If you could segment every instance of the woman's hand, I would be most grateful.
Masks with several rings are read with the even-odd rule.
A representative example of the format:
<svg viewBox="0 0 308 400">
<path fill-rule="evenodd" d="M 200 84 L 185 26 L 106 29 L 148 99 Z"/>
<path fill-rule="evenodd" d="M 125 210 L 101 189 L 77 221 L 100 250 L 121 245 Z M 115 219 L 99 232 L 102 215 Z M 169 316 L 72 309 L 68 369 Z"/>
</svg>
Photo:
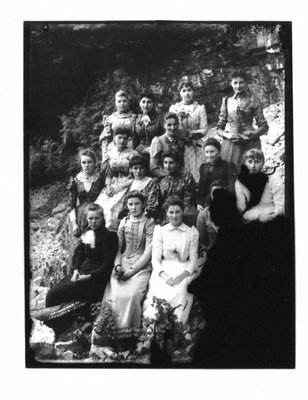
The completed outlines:
<svg viewBox="0 0 308 400">
<path fill-rule="evenodd" d="M 204 210 L 204 207 L 199 204 L 197 204 L 197 209 L 199 212 Z"/>
<path fill-rule="evenodd" d="M 239 143 L 241 140 L 240 136 L 237 134 L 232 134 L 230 138 L 231 142 L 235 143 Z"/>
<path fill-rule="evenodd" d="M 173 286 L 175 286 L 179 284 L 186 278 L 190 276 L 189 272 L 185 270 L 180 274 L 178 275 L 173 279 Z"/>
<path fill-rule="evenodd" d="M 80 275 L 78 270 L 74 270 L 71 280 L 72 283 L 76 283 L 76 281 L 79 276 Z"/>
<path fill-rule="evenodd" d="M 127 280 L 131 278 L 135 273 L 135 271 L 132 267 L 130 270 L 124 271 L 124 273 L 118 278 L 122 280 Z"/>
<path fill-rule="evenodd" d="M 106 186 L 106 194 L 110 197 L 111 197 L 115 194 L 114 191 L 113 187 L 109 184 L 107 185 Z"/>
<path fill-rule="evenodd" d="M 78 236 L 80 235 L 80 231 L 77 223 L 76 220 L 72 222 L 72 232 L 74 236 Z"/>
<path fill-rule="evenodd" d="M 76 282 L 79 282 L 77 283 L 82 282 L 80 283 L 87 281 L 91 278 L 91 275 L 90 274 L 86 275 L 80 275 L 80 273 L 76 279 Z"/>
<path fill-rule="evenodd" d="M 166 272 L 162 271 L 159 275 L 165 282 L 167 284 L 170 286 L 173 286 L 173 281 L 174 281 L 172 277 L 169 276 Z"/>
</svg>

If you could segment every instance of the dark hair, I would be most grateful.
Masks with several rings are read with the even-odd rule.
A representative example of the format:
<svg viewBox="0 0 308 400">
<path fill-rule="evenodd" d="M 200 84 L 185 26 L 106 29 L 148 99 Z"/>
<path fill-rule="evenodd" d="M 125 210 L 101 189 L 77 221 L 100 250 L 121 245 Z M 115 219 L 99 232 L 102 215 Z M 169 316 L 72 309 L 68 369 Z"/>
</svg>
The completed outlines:
<svg viewBox="0 0 308 400">
<path fill-rule="evenodd" d="M 168 151 L 170 152 L 166 152 L 162 154 L 162 160 L 163 160 L 168 157 L 172 158 L 175 162 L 179 164 L 180 162 L 180 158 L 179 154 L 178 154 L 173 151 Z"/>
<path fill-rule="evenodd" d="M 167 212 L 169 207 L 172 206 L 179 206 L 184 212 L 184 203 L 182 199 L 179 196 L 175 195 L 170 195 L 166 200 L 163 205 L 163 209 Z"/>
<path fill-rule="evenodd" d="M 114 136 L 121 134 L 123 135 L 127 135 L 128 137 L 132 134 L 131 133 L 130 129 L 126 128 L 122 128 L 120 127 L 116 129 L 114 133 Z"/>
<path fill-rule="evenodd" d="M 246 160 L 250 158 L 252 159 L 256 159 L 262 161 L 264 164 L 265 160 L 264 153 L 263 154 L 262 150 L 255 148 L 249 150 L 245 153 L 244 154 L 242 158 L 242 164 L 245 164 Z"/>
<path fill-rule="evenodd" d="M 146 199 L 144 195 L 139 191 L 137 190 L 133 190 L 126 195 L 125 199 L 125 203 L 127 203 L 129 199 L 133 198 L 137 198 L 141 201 L 144 206 L 146 202 Z"/>
<path fill-rule="evenodd" d="M 86 214 L 87 216 L 88 212 L 93 211 L 100 213 L 103 218 L 103 225 L 105 225 L 104 212 L 103 207 L 96 203 L 91 203 L 87 206 L 86 210 Z"/>
<path fill-rule="evenodd" d="M 244 71 L 240 70 L 235 70 L 231 75 L 231 80 L 235 79 L 236 78 L 243 78 L 247 83 L 247 75 Z"/>
<path fill-rule="evenodd" d="M 132 157 L 129 163 L 129 167 L 131 168 L 138 165 L 143 166 L 147 171 L 149 167 L 149 165 L 148 160 L 143 156 L 141 155 L 136 155 Z"/>
<path fill-rule="evenodd" d="M 220 227 L 223 226 L 230 226 L 236 224 L 238 224 L 240 220 L 240 216 L 237 208 L 236 197 L 232 192 L 231 194 L 228 190 L 221 188 L 223 189 L 218 189 L 214 191 L 213 195 L 213 199 L 209 207 L 210 215 L 211 219 L 214 223 L 216 225 Z"/>
<path fill-rule="evenodd" d="M 194 87 L 192 81 L 187 78 L 182 78 L 179 83 L 178 86 L 178 91 L 180 92 L 183 87 L 188 87 L 192 89 L 193 91 L 194 89 Z"/>
<path fill-rule="evenodd" d="M 173 118 L 174 119 L 178 122 L 176 123 L 179 123 L 179 119 L 177 114 L 172 112 L 167 112 L 164 116 L 164 123 L 169 119 Z"/>
<path fill-rule="evenodd" d="M 206 140 L 204 144 L 204 149 L 205 147 L 210 145 L 215 147 L 218 151 L 221 151 L 221 145 L 219 141 L 217 139 L 213 138 L 210 138 Z"/>
<path fill-rule="evenodd" d="M 152 100 L 154 104 L 155 102 L 155 97 L 153 92 L 148 89 L 143 89 L 140 93 L 138 97 L 139 97 L 139 101 L 141 101 L 143 97 L 144 98 L 148 98 Z"/>
<path fill-rule="evenodd" d="M 83 149 L 79 152 L 79 156 L 81 159 L 81 156 L 87 156 L 91 158 L 94 162 L 96 165 L 96 157 L 94 151 L 93 151 L 90 149 Z"/>
</svg>

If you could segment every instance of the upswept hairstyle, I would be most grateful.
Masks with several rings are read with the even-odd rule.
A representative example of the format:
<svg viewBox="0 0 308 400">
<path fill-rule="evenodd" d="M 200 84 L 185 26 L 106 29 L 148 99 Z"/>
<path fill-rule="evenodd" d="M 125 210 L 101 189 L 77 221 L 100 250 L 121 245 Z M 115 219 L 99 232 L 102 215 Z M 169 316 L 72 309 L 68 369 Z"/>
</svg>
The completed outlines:
<svg viewBox="0 0 308 400">
<path fill-rule="evenodd" d="M 87 206 L 86 210 L 86 214 L 87 216 L 88 212 L 93 211 L 100 213 L 103 218 L 103 225 L 105 225 L 104 212 L 103 208 L 98 204 L 96 203 L 91 203 Z"/>
<path fill-rule="evenodd" d="M 143 89 L 140 93 L 138 97 L 140 102 L 142 99 L 143 98 L 148 98 L 152 100 L 155 105 L 155 99 L 156 101 L 154 93 L 148 89 Z"/>
<path fill-rule="evenodd" d="M 132 198 L 138 198 L 142 203 L 145 208 L 146 200 L 145 196 L 141 193 L 141 192 L 137 190 L 133 190 L 126 195 L 125 200 L 126 206 L 128 201 L 128 200 Z"/>
<path fill-rule="evenodd" d="M 219 141 L 217 139 L 213 138 L 210 138 L 206 140 L 203 147 L 204 148 L 209 145 L 213 146 L 219 151 L 221 151 L 221 145 Z"/>
<path fill-rule="evenodd" d="M 233 71 L 233 72 L 230 77 L 230 80 L 237 78 L 241 78 L 245 80 L 246 83 L 247 81 L 247 74 L 242 70 L 237 70 Z"/>
<path fill-rule="evenodd" d="M 172 112 L 167 112 L 164 116 L 164 123 L 169 119 L 173 118 L 174 119 L 178 122 L 176 123 L 179 123 L 179 119 L 177 114 Z"/>
<path fill-rule="evenodd" d="M 128 96 L 127 92 L 126 92 L 123 90 L 118 90 L 115 94 L 115 98 L 118 97 L 122 97 L 122 96 L 126 98 L 128 101 Z"/>
<path fill-rule="evenodd" d="M 187 78 L 182 78 L 179 83 L 178 86 L 178 91 L 180 92 L 183 87 L 192 88 L 190 89 L 194 90 L 194 87 L 192 81 Z"/>
<path fill-rule="evenodd" d="M 173 159 L 177 164 L 180 164 L 180 158 L 179 154 L 178 154 L 173 151 L 169 151 L 162 154 L 162 160 L 163 160 L 168 157 Z"/>
<path fill-rule="evenodd" d="M 96 156 L 94 152 L 90 149 L 83 149 L 79 151 L 79 156 L 81 159 L 81 156 L 86 156 L 90 157 L 93 161 L 95 165 L 96 163 Z"/>
<path fill-rule="evenodd" d="M 131 168 L 139 165 L 144 167 L 147 172 L 149 168 L 149 163 L 147 159 L 144 157 L 140 155 L 136 155 L 132 157 L 129 163 L 129 167 Z"/>
<path fill-rule="evenodd" d="M 167 198 L 163 205 L 163 209 L 167 212 L 169 207 L 172 206 L 179 206 L 184 212 L 184 203 L 182 199 L 178 196 L 176 195 L 172 195 Z"/>
</svg>

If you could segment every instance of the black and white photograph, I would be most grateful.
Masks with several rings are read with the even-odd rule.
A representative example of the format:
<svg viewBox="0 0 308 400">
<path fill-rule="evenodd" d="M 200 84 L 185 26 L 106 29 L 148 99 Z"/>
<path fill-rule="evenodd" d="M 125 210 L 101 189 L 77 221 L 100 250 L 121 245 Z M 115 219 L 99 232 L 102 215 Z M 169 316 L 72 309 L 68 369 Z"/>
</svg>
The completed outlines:
<svg viewBox="0 0 308 400">
<path fill-rule="evenodd" d="M 162 21 L 24 21 L 24 126 L 25 264 L 26 368 L 84 368 L 295 369 L 295 264 L 293 154 L 292 23 L 280 21 Z"/>
<path fill-rule="evenodd" d="M 295 289 L 292 82 L 292 24 L 288 22 L 194 22 L 190 21 L 38 22 L 24 22 L 24 138 L 25 180 L 25 264 L 26 366 L 38 368 L 76 367 L 115 368 L 295 368 Z"/>
</svg>

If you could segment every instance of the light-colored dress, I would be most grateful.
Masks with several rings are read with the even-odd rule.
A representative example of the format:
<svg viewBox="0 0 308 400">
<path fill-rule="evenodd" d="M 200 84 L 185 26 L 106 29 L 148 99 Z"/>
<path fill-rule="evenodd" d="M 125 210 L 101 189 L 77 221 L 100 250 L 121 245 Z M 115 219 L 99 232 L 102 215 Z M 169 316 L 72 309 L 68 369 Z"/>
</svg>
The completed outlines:
<svg viewBox="0 0 308 400">
<path fill-rule="evenodd" d="M 142 305 L 146 292 L 152 268 L 151 264 L 151 259 L 142 269 L 127 280 L 119 280 L 113 274 L 104 293 L 103 304 L 108 302 L 115 317 L 117 333 L 118 338 L 137 336 L 140 334 L 140 330 L 142 310 Z M 144 214 L 140 217 L 136 218 L 132 216 L 123 218 L 118 228 L 119 246 L 120 250 L 125 245 L 125 251 L 122 255 L 122 268 L 127 271 L 140 260 L 146 248 L 152 245 L 152 240 L 155 223 L 152 218 L 148 219 Z"/>
<path fill-rule="evenodd" d="M 110 141 L 111 143 L 114 138 L 114 134 L 118 128 L 126 129 L 130 131 L 131 138 L 134 135 L 136 115 L 131 111 L 124 113 L 120 113 L 117 111 L 109 116 L 103 119 L 104 128 L 100 136 L 100 140 L 102 141 L 102 163 L 106 160 L 111 145 Z M 131 140 L 128 147 L 132 147 Z"/>
<path fill-rule="evenodd" d="M 116 189 L 118 185 L 129 182 L 129 163 L 132 157 L 138 154 L 136 151 L 128 148 L 122 151 L 118 151 L 115 145 L 113 145 L 109 148 L 106 160 L 108 164 L 108 170 L 107 174 L 111 177 L 111 187 Z M 105 187 L 100 193 L 95 202 L 103 207 L 106 226 L 109 230 L 116 231 L 119 225 L 119 213 L 124 209 L 125 195 L 129 189 L 129 185 L 112 196 L 108 196 Z"/>
<path fill-rule="evenodd" d="M 187 105 L 182 102 L 180 102 L 170 106 L 170 112 L 174 112 L 178 115 L 180 124 L 180 129 L 185 130 L 201 130 L 201 134 L 193 135 L 193 139 L 190 141 L 185 140 L 184 161 L 184 172 L 190 172 L 193 176 L 196 182 L 199 182 L 199 171 L 201 164 L 205 162 L 205 158 L 203 148 L 203 142 L 202 138 L 206 135 L 207 127 L 207 116 L 205 106 L 199 104 L 195 100 L 193 103 Z"/>
<path fill-rule="evenodd" d="M 187 323 L 193 301 L 193 295 L 187 291 L 187 287 L 191 280 L 196 270 L 198 245 L 199 234 L 195 227 L 189 227 L 183 223 L 178 227 L 173 227 L 170 223 L 162 227 L 158 225 L 155 228 L 153 237 L 152 262 L 153 272 L 149 284 L 149 290 L 144 305 L 144 317 L 155 318 L 157 311 L 153 304 L 154 297 L 163 299 L 169 303 L 174 310 L 174 315 L 177 316 L 178 322 Z M 175 277 L 185 270 L 191 275 L 186 278 L 179 284 L 175 286 L 168 285 L 159 275 L 162 270 L 170 276 Z"/>
</svg>

